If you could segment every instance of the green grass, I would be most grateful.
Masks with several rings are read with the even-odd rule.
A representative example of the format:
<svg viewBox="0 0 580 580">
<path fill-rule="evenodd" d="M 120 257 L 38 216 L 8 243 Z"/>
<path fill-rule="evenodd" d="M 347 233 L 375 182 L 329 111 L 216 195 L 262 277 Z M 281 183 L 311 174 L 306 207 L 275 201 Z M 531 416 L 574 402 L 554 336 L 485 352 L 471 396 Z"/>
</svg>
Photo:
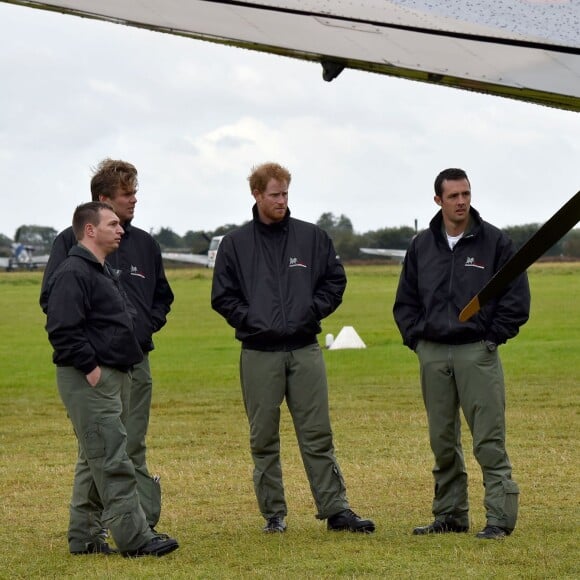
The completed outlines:
<svg viewBox="0 0 580 580">
<path fill-rule="evenodd" d="M 501 542 L 476 541 L 473 534 L 485 525 L 481 473 L 472 457 L 469 433 L 464 428 L 464 445 L 469 469 L 472 529 L 469 534 L 414 538 L 411 528 L 431 521 L 432 465 L 414 355 L 402 346 L 391 312 L 400 266 L 348 267 L 349 283 L 343 306 L 324 323 L 323 333 L 337 334 L 343 325 L 353 325 L 368 346 L 364 351 L 325 351 L 330 387 L 330 401 L 336 447 L 353 509 L 376 520 L 377 531 L 372 537 L 330 533 L 313 517 L 314 509 L 287 411 L 282 418 L 282 456 L 289 511 L 287 534 L 264 536 L 252 486 L 248 433 L 237 376 L 239 349 L 232 330 L 209 306 L 210 273 L 202 269 L 168 271 L 177 298 L 167 326 L 157 337 L 151 360 L 156 382 L 149 438 L 149 468 L 162 476 L 164 505 L 159 529 L 178 538 L 182 548 L 167 558 L 127 560 L 117 557 L 71 557 L 67 548 L 68 504 L 77 445 L 57 393 L 43 316 L 37 304 L 41 273 L 0 273 L 0 578 L 366 578 L 580 578 L 578 559 L 580 479 L 578 466 L 580 315 L 580 264 L 535 266 L 531 269 L 532 317 L 517 338 L 501 349 L 507 384 L 508 449 L 521 490 L 520 518 L 514 535 Z"/>
</svg>

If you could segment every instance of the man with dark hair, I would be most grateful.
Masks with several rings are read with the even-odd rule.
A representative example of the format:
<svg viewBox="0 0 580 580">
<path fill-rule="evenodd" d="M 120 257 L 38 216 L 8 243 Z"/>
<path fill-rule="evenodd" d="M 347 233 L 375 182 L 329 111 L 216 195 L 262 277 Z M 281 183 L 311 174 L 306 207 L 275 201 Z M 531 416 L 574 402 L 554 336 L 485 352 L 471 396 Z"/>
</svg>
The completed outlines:
<svg viewBox="0 0 580 580">
<path fill-rule="evenodd" d="M 138 178 L 136 167 L 122 160 L 104 159 L 97 167 L 91 180 L 92 201 L 104 201 L 112 206 L 124 229 L 119 248 L 107 256 L 107 261 L 120 275 L 121 282 L 131 302 L 136 309 L 135 330 L 138 341 L 144 354 L 142 361 L 133 366 L 130 405 L 126 420 L 127 438 L 127 452 L 135 467 L 140 501 L 153 531 L 159 520 L 161 509 L 161 490 L 158 476 L 151 476 L 146 461 L 146 438 L 149 422 L 153 386 L 148 353 L 154 349 L 152 334 L 164 327 L 174 296 L 165 275 L 159 244 L 148 233 L 132 225 L 137 198 Z M 81 451 L 77 468 L 77 485 L 71 506 L 71 522 L 77 522 L 73 527 L 82 526 L 89 520 L 93 535 L 102 535 L 106 533 L 100 524 L 99 498 L 94 497 L 88 465 Z M 76 242 L 72 228 L 68 228 L 59 234 L 54 242 L 44 274 L 40 302 L 42 307 L 46 302 L 46 289 L 54 272 Z"/>
<path fill-rule="evenodd" d="M 60 395 L 72 423 L 88 472 L 76 469 L 72 505 L 76 502 L 75 495 L 78 491 L 77 478 L 81 478 L 93 488 L 103 510 L 99 519 L 109 528 L 117 546 L 124 556 L 162 556 L 179 548 L 176 540 L 165 535 L 156 535 L 149 526 L 139 498 L 134 466 L 127 455 L 125 423 L 131 383 L 130 369 L 142 360 L 143 354 L 134 331 L 132 312 L 117 278 L 104 259 L 118 248 L 123 234 L 123 229 L 111 206 L 102 202 L 90 202 L 76 208 L 73 218 L 73 229 L 78 242 L 52 275 L 45 291 L 46 330 L 54 351 L 53 360 L 57 367 L 57 382 Z M 71 554 L 114 553 L 102 536 L 91 533 L 90 521 L 71 516 L 68 538 Z"/>
<path fill-rule="evenodd" d="M 328 529 L 370 533 L 376 528 L 373 522 L 359 517 L 350 509 L 343 478 L 335 456 L 329 414 L 327 380 L 323 357 L 316 336 L 321 330 L 320 321 L 329 315 L 340 305 L 346 284 L 344 269 L 328 235 L 317 226 L 291 218 L 287 203 L 291 176 L 287 169 L 275 163 L 267 163 L 254 168 L 249 178 L 250 189 L 255 201 L 252 221 L 224 237 L 217 255 L 212 286 L 212 306 L 236 331 L 236 338 L 241 341 L 240 376 L 245 407 L 250 426 L 250 443 L 254 466 L 254 485 L 260 511 L 267 522 L 263 530 L 268 533 L 285 532 L 287 511 L 280 460 L 280 406 L 285 398 L 294 424 L 300 450 L 318 513 L 317 519 L 326 519 Z"/>
<path fill-rule="evenodd" d="M 530 296 L 526 274 L 520 275 L 494 300 L 466 323 L 459 322 L 458 315 L 462 309 L 512 256 L 515 251 L 511 240 L 498 229 L 483 220 L 471 204 L 471 186 L 465 171 L 454 167 L 440 172 L 435 181 L 435 202 L 441 209 L 432 220 L 429 228 L 414 238 L 405 257 L 393 310 L 404 343 L 418 354 L 423 399 L 428 417 L 430 443 L 435 459 L 434 469 L 435 491 L 432 509 L 435 519 L 433 523 L 413 529 L 416 535 L 469 531 L 467 476 L 461 443 L 459 408 L 461 408 L 472 434 L 474 454 L 482 470 L 485 489 L 486 527 L 476 536 L 481 539 L 498 539 L 511 534 L 516 525 L 519 489 L 512 477 L 512 470 L 505 446 L 505 387 L 502 368 L 497 347 L 516 335 L 529 316 Z"/>
</svg>

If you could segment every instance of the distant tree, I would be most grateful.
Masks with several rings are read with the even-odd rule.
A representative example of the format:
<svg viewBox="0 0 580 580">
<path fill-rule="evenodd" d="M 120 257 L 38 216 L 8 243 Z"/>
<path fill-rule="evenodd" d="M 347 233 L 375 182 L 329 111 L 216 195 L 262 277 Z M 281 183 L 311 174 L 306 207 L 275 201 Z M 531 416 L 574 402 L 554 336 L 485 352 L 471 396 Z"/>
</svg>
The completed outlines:
<svg viewBox="0 0 580 580">
<path fill-rule="evenodd" d="M 360 258 L 360 247 L 363 247 L 362 240 L 362 236 L 353 232 L 346 232 L 342 235 L 338 236 L 337 240 L 335 240 L 335 248 L 343 260 L 351 260 Z"/>
<path fill-rule="evenodd" d="M 11 255 L 12 251 L 11 244 L 12 244 L 12 240 L 3 234 L 0 234 L 0 256 L 6 257 Z"/>
<path fill-rule="evenodd" d="M 349 233 L 353 233 L 353 226 L 351 221 L 348 217 L 343 214 L 342 213 L 336 221 L 335 230 L 342 232 Z"/>
<path fill-rule="evenodd" d="M 408 226 L 400 226 L 402 227 L 386 228 L 368 232 L 364 235 L 364 239 L 366 247 L 397 249 L 407 249 L 415 235 L 415 230 Z"/>
<path fill-rule="evenodd" d="M 515 226 L 508 226 L 502 229 L 513 241 L 517 249 L 518 249 L 524 244 L 537 232 L 541 225 L 536 223 L 532 223 L 530 224 L 526 224 Z M 560 240 L 544 253 L 544 256 L 560 256 L 564 254 L 563 240 Z"/>
<path fill-rule="evenodd" d="M 211 232 L 199 231 L 187 231 L 183 237 L 182 242 L 184 246 L 189 251 L 196 254 L 201 254 L 207 252 L 212 235 Z"/>
<path fill-rule="evenodd" d="M 327 232 L 333 239 L 337 233 L 348 234 L 353 234 L 353 226 L 351 220 L 342 213 L 337 219 L 332 213 L 328 212 L 322 214 L 315 224 Z"/>
<path fill-rule="evenodd" d="M 336 219 L 332 213 L 326 212 L 321 215 L 317 221 L 316 225 L 325 231 L 330 235 L 334 229 L 336 221 Z"/>
<path fill-rule="evenodd" d="M 511 239 L 516 247 L 517 248 L 521 247 L 532 235 L 536 233 L 540 226 L 536 223 L 531 224 L 527 224 L 511 226 L 507 226 L 502 229 Z"/>
<path fill-rule="evenodd" d="M 157 233 L 153 233 L 153 236 L 159 244 L 163 250 L 171 249 L 177 249 L 182 248 L 182 241 L 181 237 L 170 228 L 162 227 Z"/>
<path fill-rule="evenodd" d="M 368 231 L 362 234 L 355 233 L 351 221 L 344 213 L 337 217 L 331 212 L 324 212 L 315 224 L 328 233 L 332 239 L 336 250 L 343 260 L 362 259 L 372 259 L 374 258 L 360 253 L 360 247 L 400 249 L 407 249 L 417 232 L 414 227 L 404 226 Z M 241 226 L 234 224 L 224 224 L 212 232 L 196 231 L 188 231 L 181 241 L 181 245 L 168 245 L 167 248 L 183 248 L 194 253 L 206 253 L 208 246 L 208 241 L 211 237 L 225 234 Z M 548 251 L 544 256 L 558 256 L 563 255 L 575 257 L 580 257 L 580 230 L 573 230 Z M 503 229 L 510 237 L 518 249 L 540 228 L 539 224 L 534 223 L 515 226 L 509 226 Z M 179 237 L 167 228 L 162 228 L 156 236 L 161 235 L 163 240 L 168 232 L 167 241 L 171 244 L 177 244 Z"/>
<path fill-rule="evenodd" d="M 563 241 L 563 252 L 565 256 L 576 258 L 580 258 L 580 229 L 574 229 L 569 232 L 565 237 Z"/>
<path fill-rule="evenodd" d="M 359 254 L 360 236 L 354 232 L 351 220 L 343 214 L 336 218 L 331 212 L 326 212 L 321 215 L 315 224 L 327 233 L 332 239 L 337 253 L 345 260 L 356 258 Z"/>
<path fill-rule="evenodd" d="M 239 228 L 240 226 L 241 225 L 231 224 L 227 224 L 217 228 L 213 233 L 212 236 L 215 236 L 224 235 L 229 232 Z M 248 222 L 243 222 L 246 223 Z"/>
</svg>

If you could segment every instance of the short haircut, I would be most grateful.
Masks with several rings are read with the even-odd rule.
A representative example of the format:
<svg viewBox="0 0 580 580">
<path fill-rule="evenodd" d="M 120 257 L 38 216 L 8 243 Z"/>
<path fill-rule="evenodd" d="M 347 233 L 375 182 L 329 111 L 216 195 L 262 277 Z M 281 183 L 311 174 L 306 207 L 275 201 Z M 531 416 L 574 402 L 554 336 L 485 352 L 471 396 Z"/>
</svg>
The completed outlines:
<svg viewBox="0 0 580 580">
<path fill-rule="evenodd" d="M 468 177 L 466 173 L 463 169 L 457 168 L 449 168 L 440 172 L 436 178 L 434 184 L 435 195 L 441 198 L 443 189 L 443 182 L 446 180 L 459 180 L 466 179 L 470 183 Z"/>
<path fill-rule="evenodd" d="M 268 183 L 271 179 L 275 179 L 279 181 L 286 181 L 289 186 L 291 179 L 291 174 L 286 168 L 276 163 L 269 162 L 256 166 L 254 166 L 248 179 L 251 192 L 255 190 L 262 192 L 266 190 Z"/>
<path fill-rule="evenodd" d="M 136 190 L 138 186 L 137 170 L 133 164 L 124 161 L 107 158 L 98 164 L 94 170 L 90 185 L 92 198 L 93 201 L 99 201 L 100 195 L 111 199 L 115 197 L 119 187 L 126 189 L 132 188 Z"/>
<path fill-rule="evenodd" d="M 108 203 L 97 201 L 91 201 L 77 206 L 73 215 L 72 228 L 78 242 L 84 238 L 84 228 L 89 223 L 95 226 L 99 225 L 101 218 L 100 214 L 102 210 L 109 210 L 114 211 L 112 207 Z"/>
</svg>

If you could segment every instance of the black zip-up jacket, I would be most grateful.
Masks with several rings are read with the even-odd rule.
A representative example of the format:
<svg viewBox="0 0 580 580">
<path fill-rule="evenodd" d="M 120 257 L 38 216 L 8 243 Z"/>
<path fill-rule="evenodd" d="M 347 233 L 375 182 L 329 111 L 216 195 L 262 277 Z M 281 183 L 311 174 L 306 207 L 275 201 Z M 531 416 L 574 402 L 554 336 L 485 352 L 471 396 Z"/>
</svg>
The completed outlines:
<svg viewBox="0 0 580 580">
<path fill-rule="evenodd" d="M 254 205 L 252 221 L 225 236 L 220 245 L 215 264 L 211 300 L 212 306 L 236 331 L 236 337 L 245 348 L 268 351 L 289 351 L 316 343 L 316 336 L 321 330 L 320 320 L 328 316 L 340 305 L 346 285 L 346 276 L 341 262 L 328 235 L 317 226 L 290 217 L 289 209 L 283 221 L 269 225 L 262 223 Z"/>
<path fill-rule="evenodd" d="M 47 334 L 54 349 L 53 362 L 59 366 L 72 366 L 87 375 L 99 365 L 109 366 L 125 371 L 143 359 L 143 354 L 135 335 L 130 307 L 118 281 L 107 265 L 103 267 L 92 253 L 80 244 L 70 249 L 69 256 L 55 271 L 46 289 Z"/>
<path fill-rule="evenodd" d="M 501 295 L 488 303 L 469 321 L 462 323 L 458 318 L 460 312 L 515 252 L 514 246 L 508 236 L 492 225 L 482 220 L 477 211 L 471 207 L 469 228 L 451 251 L 445 235 L 441 211 L 437 213 L 430 223 L 430 227 L 416 236 L 412 242 L 405 258 L 393 309 L 393 314 L 406 346 L 414 350 L 419 339 L 448 344 L 460 344 L 485 340 L 500 345 L 518 334 L 520 327 L 529 319 L 530 295 L 526 273 L 519 276 L 505 288 Z"/>
<path fill-rule="evenodd" d="M 107 263 L 120 274 L 121 282 L 131 302 L 136 307 L 135 331 L 142 350 L 148 352 L 154 349 L 152 334 L 162 328 L 165 324 L 174 296 L 165 275 L 159 244 L 146 231 L 125 223 L 123 227 L 125 231 L 118 249 L 107 257 Z M 71 226 L 59 234 L 54 242 L 44 274 L 40 299 L 40 304 L 44 311 L 46 300 L 46 289 L 52 275 L 67 255 L 70 249 L 77 244 Z"/>
</svg>

